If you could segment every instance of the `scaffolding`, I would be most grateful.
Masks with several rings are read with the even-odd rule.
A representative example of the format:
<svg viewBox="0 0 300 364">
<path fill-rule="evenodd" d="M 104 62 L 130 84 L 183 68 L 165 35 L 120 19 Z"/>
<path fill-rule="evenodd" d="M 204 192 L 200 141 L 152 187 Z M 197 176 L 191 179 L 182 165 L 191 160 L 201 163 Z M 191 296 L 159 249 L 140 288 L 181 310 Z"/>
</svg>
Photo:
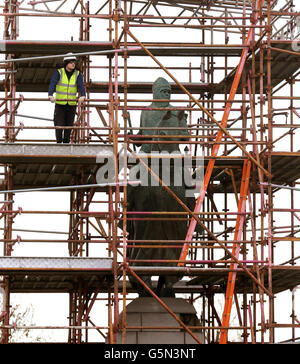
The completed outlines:
<svg viewBox="0 0 300 364">
<path fill-rule="evenodd" d="M 1 343 L 9 343 L 12 331 L 25 329 L 13 323 L 10 314 L 12 293 L 64 293 L 69 295 L 68 325 L 26 327 L 30 329 L 62 329 L 68 332 L 67 343 L 91 342 L 91 330 L 98 334 L 97 342 L 127 343 L 127 333 L 134 328 L 126 322 L 126 306 L 136 295 L 128 280 L 129 275 L 134 276 L 177 322 L 175 328 L 188 332 L 197 344 L 202 342 L 193 335 L 193 330 L 203 330 L 206 343 L 269 343 L 298 341 L 300 325 L 296 301 L 299 296 L 300 274 L 298 238 L 300 215 L 297 200 L 300 171 L 300 150 L 297 145 L 300 113 L 297 104 L 300 78 L 299 4 L 292 0 L 177 0 L 105 0 L 89 2 L 71 0 L 57 1 L 2 0 L 0 4 L 3 38 L 0 42 L 0 105 L 1 221 L 3 254 L 0 258 L 1 287 L 4 299 L 1 317 Z M 196 196 L 196 206 L 193 212 L 154 174 L 164 190 L 180 204 L 184 211 L 174 216 L 168 211 L 127 212 L 128 174 L 131 166 L 127 158 L 132 155 L 142 164 L 136 145 L 150 142 L 136 139 L 141 111 L 150 109 L 153 82 L 158 77 L 165 77 L 171 84 L 173 107 L 186 112 L 190 139 L 180 142 L 180 149 L 192 159 L 194 168 L 198 159 L 204 162 L 204 177 Z M 77 54 L 88 96 L 78 107 L 69 145 L 57 145 L 54 139 L 54 129 L 47 94 L 49 82 L 55 70 L 60 67 L 63 55 L 69 52 Z M 187 324 L 141 280 L 140 276 L 179 275 L 183 277 L 174 287 L 177 297 L 183 297 L 197 308 L 199 322 L 195 327 Z M 128 239 L 127 221 L 161 219 L 163 214 L 167 220 L 185 220 L 189 228 L 184 241 L 152 240 L 137 241 Z M 155 260 L 136 267 L 127 256 L 127 249 L 138 246 L 144 248 L 181 249 L 180 259 L 171 267 L 168 261 Z M 39 192 L 68 194 L 69 205 L 57 210 L 47 209 L 47 200 L 41 200 L 39 209 L 16 207 L 16 197 L 23 194 L 35 196 Z M 57 217 L 67 221 L 66 230 L 61 232 L 50 222 L 47 229 L 19 227 L 15 223 L 28 216 L 32 219 Z M 114 180 L 100 184 L 96 175 L 110 157 L 114 162 Z M 29 18 L 38 35 L 58 36 L 59 40 L 22 39 L 21 35 Z M 42 248 L 46 244 L 51 244 L 53 255 L 37 257 L 33 245 Z M 96 302 L 104 302 L 105 313 L 96 309 Z M 65 256 L 57 257 L 57 246 L 63 246 Z M 79 22 L 78 41 L 72 33 Z M 195 230 L 197 224 L 202 227 L 202 234 Z M 44 234 L 51 234 L 51 239 L 43 239 Z M 171 327 L 155 326 L 162 331 Z M 27 254 L 19 255 L 21 246 Z"/>
</svg>

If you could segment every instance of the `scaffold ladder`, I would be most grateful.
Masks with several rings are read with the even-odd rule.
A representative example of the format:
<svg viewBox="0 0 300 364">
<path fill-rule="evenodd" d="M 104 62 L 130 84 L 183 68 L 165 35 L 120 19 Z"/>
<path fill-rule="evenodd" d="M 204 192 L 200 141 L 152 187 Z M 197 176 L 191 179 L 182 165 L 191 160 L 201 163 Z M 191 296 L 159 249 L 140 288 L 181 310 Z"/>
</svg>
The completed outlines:
<svg viewBox="0 0 300 364">
<path fill-rule="evenodd" d="M 251 163 L 248 159 L 244 161 L 243 169 L 241 185 L 240 190 L 240 195 L 238 205 L 238 213 L 235 228 L 234 241 L 238 241 L 241 240 L 245 218 L 244 214 L 246 207 L 246 203 L 248 192 L 249 183 L 251 167 Z M 228 276 L 228 280 L 226 292 L 224 311 L 223 310 L 222 327 L 220 337 L 220 344 L 226 344 L 228 335 L 228 329 L 231 313 L 232 304 L 235 286 L 237 272 L 233 270 L 237 269 L 237 263 L 232 261 L 230 265 L 230 271 Z M 240 249 L 240 243 L 233 243 L 232 253 L 238 260 Z"/>
</svg>

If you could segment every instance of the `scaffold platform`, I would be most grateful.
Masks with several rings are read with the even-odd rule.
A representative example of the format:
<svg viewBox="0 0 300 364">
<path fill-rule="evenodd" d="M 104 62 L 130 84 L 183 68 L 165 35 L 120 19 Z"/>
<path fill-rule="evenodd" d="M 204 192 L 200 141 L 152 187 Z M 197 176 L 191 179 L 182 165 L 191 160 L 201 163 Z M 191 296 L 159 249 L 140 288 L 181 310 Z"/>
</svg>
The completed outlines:
<svg viewBox="0 0 300 364">
<path fill-rule="evenodd" d="M 73 257 L 10 257 L 0 257 L 0 275 L 10 276 L 10 288 L 12 293 L 68 293 L 77 291 L 79 281 L 87 287 L 91 293 L 99 290 L 102 294 L 112 287 L 113 277 L 113 258 Z M 174 285 L 175 293 L 192 293 L 203 294 L 209 289 L 216 293 L 225 293 L 228 276 L 231 268 L 219 267 L 200 268 L 190 267 L 179 268 L 158 266 L 146 267 L 131 267 L 136 273 L 144 276 L 156 274 L 183 275 L 182 279 Z M 287 289 L 291 290 L 300 284 L 300 267 L 282 266 L 272 266 L 272 281 L 273 293 L 277 294 Z M 237 268 L 236 290 L 240 294 L 245 293 L 249 294 L 253 293 L 253 282 L 241 268 Z M 263 283 L 267 288 L 269 279 L 267 268 L 263 267 L 260 273 L 263 278 Z M 136 293 L 128 281 L 125 288 L 128 293 Z M 119 281 L 119 290 L 121 293 L 123 282 Z M 248 270 L 253 271 L 253 266 L 247 266 Z M 157 286 L 157 281 L 153 281 L 153 286 Z"/>
<path fill-rule="evenodd" d="M 111 145 L 101 144 L 71 144 L 65 145 L 61 144 L 39 143 L 24 144 L 20 143 L 0 143 L 0 163 L 10 163 L 13 167 L 13 171 L 14 185 L 16 189 L 61 186 L 72 185 L 72 181 L 75 176 L 83 173 L 84 177 L 81 184 L 95 184 L 97 171 L 107 158 L 113 158 L 113 149 Z M 225 156 L 220 156 L 215 158 L 215 165 L 212 177 L 214 183 L 213 187 L 215 193 L 234 192 L 235 188 L 239 189 L 244 159 L 243 157 Z M 288 186 L 300 178 L 300 152 L 272 152 L 272 183 L 283 186 Z M 203 157 L 203 164 L 206 171 L 210 157 Z M 232 176 L 225 172 L 232 169 L 235 182 L 233 182 Z M 259 186 L 253 187 L 251 184 L 250 189 L 256 188 L 258 192 Z M 105 191 L 105 187 L 97 188 Z M 266 160 L 263 165 L 267 167 Z"/>
<path fill-rule="evenodd" d="M 89 144 L 67 144 L 33 143 L 29 144 L 13 143 L 0 143 L 0 163 L 9 163 L 14 166 L 13 170 L 14 188 L 19 189 L 46 187 L 70 186 L 74 184 L 74 177 L 80 175 L 81 177 L 81 184 L 96 184 L 96 173 L 99 167 L 104 164 L 105 158 L 113 158 L 113 150 L 111 145 Z"/>
<path fill-rule="evenodd" d="M 17 63 L 16 84 L 19 92 L 47 92 L 50 81 L 56 69 L 61 66 L 63 55 L 59 58 L 48 58 L 44 55 L 62 55 L 68 52 L 81 53 L 114 51 L 113 43 L 107 42 L 86 42 L 82 41 L 70 42 L 6 40 L 0 42 L 0 53 L 9 54 L 15 54 L 16 59 L 25 59 Z M 240 45 L 205 45 L 197 43 L 157 43 L 145 42 L 145 46 L 154 56 L 167 57 L 234 57 L 238 61 L 244 47 Z M 293 52 L 289 53 L 292 49 L 292 40 L 281 41 L 271 41 L 272 72 L 273 76 L 271 81 L 273 87 L 292 76 L 300 67 L 299 58 Z M 191 82 L 183 82 L 184 87 L 191 93 L 212 92 L 219 95 L 227 92 L 228 85 L 232 84 L 236 70 L 236 67 L 219 83 Z M 143 94 L 151 92 L 152 83 L 141 81 L 135 82 L 127 81 L 125 92 Z M 90 80 L 87 87 L 91 93 L 109 93 L 109 82 L 102 80 Z M 127 47 L 134 49 L 129 52 L 129 56 L 147 56 L 143 49 L 137 50 L 136 43 L 128 42 Z M 182 90 L 175 83 L 171 83 L 172 94 L 182 94 Z M 124 93 L 124 83 L 119 81 L 118 86 L 119 93 Z M 245 65 L 246 69 L 251 69 L 252 62 L 251 55 Z M 260 69 L 259 61 L 255 61 L 255 73 L 259 75 Z M 4 91 L 4 81 L 0 81 L 0 91 Z M 263 91 L 264 93 L 268 84 L 264 81 Z M 238 87 L 237 92 L 242 94 L 242 88 Z M 124 48 L 124 43 L 120 42 L 120 49 Z M 265 62 L 263 72 L 267 73 Z M 260 90 L 258 84 L 256 92 Z M 289 67 L 285 67 L 288 62 Z"/>
<path fill-rule="evenodd" d="M 88 285 L 91 291 L 95 291 L 107 276 L 111 279 L 112 271 L 112 258 L 76 257 L 17 257 L 9 256 L 7 257 L 0 257 L 0 273 L 10 277 L 12 290 L 17 293 L 35 292 L 36 293 L 59 293 L 63 292 L 66 293 L 78 290 L 78 282 Z"/>
</svg>

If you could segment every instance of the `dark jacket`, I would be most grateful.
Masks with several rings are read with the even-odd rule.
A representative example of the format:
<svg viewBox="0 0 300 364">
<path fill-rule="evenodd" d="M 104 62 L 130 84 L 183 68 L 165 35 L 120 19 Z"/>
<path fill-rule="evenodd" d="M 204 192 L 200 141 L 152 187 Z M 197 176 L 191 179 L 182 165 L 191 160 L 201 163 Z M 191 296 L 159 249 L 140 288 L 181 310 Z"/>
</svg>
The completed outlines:
<svg viewBox="0 0 300 364">
<path fill-rule="evenodd" d="M 58 70 L 56 70 L 50 82 L 48 93 L 49 96 L 52 96 L 56 89 L 56 86 L 60 78 L 60 75 Z M 77 87 L 79 91 L 81 96 L 86 96 L 86 93 L 83 80 L 83 77 L 81 73 L 80 72 L 77 78 Z M 65 69 L 68 78 L 69 80 L 74 71 L 70 72 L 69 72 Z"/>
</svg>

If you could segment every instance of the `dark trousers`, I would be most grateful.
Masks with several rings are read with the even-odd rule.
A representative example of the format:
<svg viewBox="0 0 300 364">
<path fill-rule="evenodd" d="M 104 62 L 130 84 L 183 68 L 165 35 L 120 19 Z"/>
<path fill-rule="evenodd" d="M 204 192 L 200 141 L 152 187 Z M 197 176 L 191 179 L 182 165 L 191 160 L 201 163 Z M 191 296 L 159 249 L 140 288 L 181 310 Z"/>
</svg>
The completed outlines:
<svg viewBox="0 0 300 364">
<path fill-rule="evenodd" d="M 54 125 L 59 127 L 66 126 L 70 127 L 73 126 L 76 110 L 76 105 L 74 106 L 66 104 L 66 105 L 55 104 L 54 117 Z M 55 130 L 56 134 L 56 139 L 57 143 L 69 143 L 70 141 L 71 129 L 57 129 Z"/>
</svg>

